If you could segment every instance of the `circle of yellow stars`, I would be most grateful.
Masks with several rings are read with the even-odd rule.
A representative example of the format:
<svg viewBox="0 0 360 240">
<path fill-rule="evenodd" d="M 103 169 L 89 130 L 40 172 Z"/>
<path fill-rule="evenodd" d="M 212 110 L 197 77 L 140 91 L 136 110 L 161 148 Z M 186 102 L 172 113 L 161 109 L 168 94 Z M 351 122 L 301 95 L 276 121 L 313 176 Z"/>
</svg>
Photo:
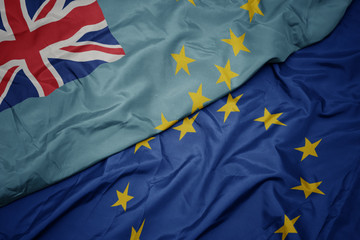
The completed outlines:
<svg viewBox="0 0 360 240">
<path fill-rule="evenodd" d="M 246 33 L 236 35 L 230 27 L 229 32 L 231 37 L 227 39 L 221 39 L 221 41 L 231 46 L 235 57 L 242 51 L 249 53 L 252 52 L 244 45 Z M 180 52 L 170 54 L 176 63 L 175 76 L 182 70 L 190 76 L 189 65 L 197 60 L 186 56 L 185 51 L 185 45 L 182 45 Z M 231 69 L 230 58 L 224 67 L 215 65 L 220 74 L 216 84 L 224 83 L 230 91 L 231 89 L 231 80 L 240 75 Z M 273 125 L 286 126 L 280 119 L 283 113 L 272 113 L 266 108 L 264 108 L 264 115 L 253 120 L 263 123 L 266 131 Z M 191 114 L 195 113 L 197 110 L 201 110 L 211 99 L 203 95 L 202 83 L 195 92 L 188 92 L 192 102 Z M 218 109 L 217 112 L 224 112 L 224 124 L 232 112 L 241 112 L 237 104 L 243 94 L 233 97 L 229 92 L 225 105 Z M 312 193 L 326 195 L 318 188 L 323 181 L 311 183 L 306 181 L 300 177 L 300 185 L 291 188 L 291 190 L 303 191 L 306 200 Z M 193 125 L 200 112 L 191 117 L 185 117 L 179 125 L 172 128 L 180 132 L 179 142 L 183 139 L 187 133 L 197 133 Z M 285 213 L 284 218 L 284 224 L 273 233 L 278 233 L 282 234 L 282 240 L 285 240 L 289 233 L 298 233 L 294 226 L 300 217 L 300 216 L 290 219 Z M 318 157 L 316 149 L 322 139 L 312 143 L 305 137 L 305 145 L 294 149 L 302 153 L 301 162 L 309 156 Z M 256 15 L 264 16 L 259 6 L 261 0 L 249 0 L 239 8 L 248 11 L 250 24 Z M 129 182 L 124 192 L 116 191 L 118 199 L 111 207 L 121 206 L 126 212 L 127 203 L 135 197 L 128 195 L 129 187 Z M 163 131 L 177 123 L 177 120 L 167 120 L 161 111 L 161 124 L 155 127 L 156 130 Z M 156 137 L 151 137 L 136 144 L 134 154 L 142 147 L 151 149 L 150 142 Z M 144 227 L 145 219 L 142 223 L 137 232 L 132 226 L 131 236 L 130 240 L 139 240 Z M 194 0 L 188 0 L 192 5 L 196 6 Z"/>
<path fill-rule="evenodd" d="M 182 45 L 180 52 L 170 54 L 176 63 L 175 76 L 182 70 L 190 75 L 189 67 L 188 65 L 196 61 L 196 60 L 185 55 L 185 45 Z M 230 38 L 221 40 L 231 46 L 236 57 L 240 51 L 249 52 L 250 54 L 250 51 L 244 44 L 246 34 L 244 33 L 238 37 L 230 28 Z M 216 84 L 225 83 L 229 90 L 231 90 L 231 80 L 240 75 L 231 70 L 230 59 L 229 59 L 224 67 L 215 65 L 220 74 L 220 76 Z M 192 102 L 192 106 L 191 113 L 192 113 L 203 108 L 205 103 L 209 102 L 211 99 L 203 95 L 202 89 L 202 85 L 201 83 L 197 91 L 188 93 Z M 199 113 L 190 118 L 188 117 L 184 118 L 181 124 L 173 128 L 175 130 L 180 131 L 179 141 L 184 138 L 187 133 L 195 133 L 196 131 L 193 125 Z M 237 103 L 242 96 L 242 95 L 233 98 L 231 94 L 229 94 L 226 104 L 217 111 L 220 112 L 224 112 L 224 124 L 232 112 L 240 112 Z M 124 191 L 124 192 L 117 191 L 118 201 L 111 206 L 122 206 L 125 212 L 127 203 L 134 197 L 128 195 L 129 183 Z M 255 13 L 263 15 L 261 11 L 257 6 L 261 0 L 255 1 L 249 0 L 248 4 L 244 4 L 241 8 L 249 11 L 250 22 L 251 22 Z M 172 120 L 168 121 L 165 117 L 163 112 L 161 112 L 161 124 L 155 127 L 156 130 L 163 131 L 169 128 L 177 122 L 177 120 Z M 155 137 L 151 137 L 140 142 L 135 145 L 134 154 L 142 147 L 151 149 L 149 142 L 155 139 Z M 145 219 L 137 232 L 133 227 L 130 240 L 139 240 L 143 229 Z M 196 6 L 194 0 L 188 0 L 192 5 Z"/>
</svg>

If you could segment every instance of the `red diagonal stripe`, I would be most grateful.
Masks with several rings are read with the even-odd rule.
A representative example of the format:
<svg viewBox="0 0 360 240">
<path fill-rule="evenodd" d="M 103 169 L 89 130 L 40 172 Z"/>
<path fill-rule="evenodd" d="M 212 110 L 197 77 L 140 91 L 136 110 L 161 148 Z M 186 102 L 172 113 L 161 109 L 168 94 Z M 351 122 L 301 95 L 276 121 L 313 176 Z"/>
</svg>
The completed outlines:
<svg viewBox="0 0 360 240">
<path fill-rule="evenodd" d="M 11 78 L 14 72 L 17 68 L 17 66 L 13 66 L 15 67 L 10 68 L 4 76 L 0 83 L 0 97 L 4 92 L 5 90 L 7 85 Z"/>
<path fill-rule="evenodd" d="M 99 51 L 111 54 L 118 55 L 125 55 L 123 48 L 110 48 L 94 45 L 84 45 L 80 46 L 71 46 L 60 48 L 63 50 L 70 52 L 77 53 L 89 51 Z"/>
<path fill-rule="evenodd" d="M 44 63 L 39 53 L 38 54 L 34 54 L 26 60 L 26 64 L 27 64 L 29 70 L 39 83 L 41 86 L 46 97 L 49 94 L 59 87 L 57 81 L 53 75 Z"/>
<path fill-rule="evenodd" d="M 76 7 L 64 18 L 58 21 L 50 23 L 41 27 L 37 29 L 32 33 L 38 36 L 46 36 L 46 38 L 42 38 L 41 41 L 36 41 L 35 43 L 38 47 L 38 49 L 42 49 L 52 44 L 62 40 L 67 39 L 71 37 L 79 31 L 83 26 L 97 24 L 104 20 L 104 16 L 103 15 L 100 7 L 96 1 L 88 5 Z"/>
<path fill-rule="evenodd" d="M 50 0 L 44 7 L 41 11 L 37 17 L 35 21 L 36 21 L 43 18 L 47 16 L 47 14 L 51 11 L 54 6 L 56 2 L 56 0 Z"/>
</svg>

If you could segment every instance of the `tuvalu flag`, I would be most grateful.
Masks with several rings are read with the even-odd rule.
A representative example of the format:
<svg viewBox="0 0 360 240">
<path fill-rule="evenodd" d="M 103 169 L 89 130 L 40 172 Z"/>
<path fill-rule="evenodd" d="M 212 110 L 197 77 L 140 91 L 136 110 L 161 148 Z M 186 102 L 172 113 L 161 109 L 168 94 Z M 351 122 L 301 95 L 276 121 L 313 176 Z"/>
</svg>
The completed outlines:
<svg viewBox="0 0 360 240">
<path fill-rule="evenodd" d="M 8 205 L 0 209 L 0 239 L 131 239 L 253 239 L 294 240 L 357 239 L 359 235 L 360 167 L 360 73 L 358 68 L 360 47 L 359 17 L 360 1 L 355 1 L 349 9 L 343 20 L 333 33 L 322 42 L 297 52 L 283 64 L 267 64 L 245 85 L 205 108 L 192 114 L 165 131 L 112 156 L 90 168 L 59 183 Z"/>
<path fill-rule="evenodd" d="M 167 128 L 177 120 L 192 113 L 241 85 L 265 63 L 284 61 L 293 51 L 320 40 L 332 30 L 343 15 L 350 2 L 334 0 L 274 1 L 245 0 L 233 1 L 188 1 L 80 0 L 1 0 L 0 50 L 1 103 L 0 124 L 0 204 L 4 205 L 20 197 L 63 179 L 133 144 Z"/>
</svg>

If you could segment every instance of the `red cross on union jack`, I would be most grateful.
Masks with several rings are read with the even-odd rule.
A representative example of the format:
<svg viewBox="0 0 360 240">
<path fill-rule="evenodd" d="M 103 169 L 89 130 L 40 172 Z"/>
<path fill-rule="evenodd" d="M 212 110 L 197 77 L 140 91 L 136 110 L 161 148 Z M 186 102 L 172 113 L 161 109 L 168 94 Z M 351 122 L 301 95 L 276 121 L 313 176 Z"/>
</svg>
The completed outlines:
<svg viewBox="0 0 360 240">
<path fill-rule="evenodd" d="M 1 16 L 5 31 L 0 30 L 0 104 L 8 92 L 14 78 L 17 73 L 22 70 L 35 87 L 40 97 L 48 95 L 56 89 L 64 84 L 63 80 L 59 74 L 49 61 L 49 58 L 61 59 L 82 62 L 97 60 L 101 60 L 107 62 L 115 61 L 121 58 L 124 54 L 123 48 L 119 45 L 114 45 L 101 43 L 94 41 L 78 41 L 85 34 L 107 28 L 107 24 L 100 8 L 96 0 L 76 0 L 71 2 L 65 6 L 65 0 L 45 0 L 31 19 L 28 13 L 25 0 L 0 0 L 0 9 L 2 12 Z"/>
</svg>

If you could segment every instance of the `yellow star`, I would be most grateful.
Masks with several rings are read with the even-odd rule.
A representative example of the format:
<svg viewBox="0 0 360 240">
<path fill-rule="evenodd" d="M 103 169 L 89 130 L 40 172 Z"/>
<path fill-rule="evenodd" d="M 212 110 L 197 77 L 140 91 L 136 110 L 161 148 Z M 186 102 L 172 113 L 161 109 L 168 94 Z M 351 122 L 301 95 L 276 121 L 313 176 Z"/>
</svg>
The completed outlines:
<svg viewBox="0 0 360 240">
<path fill-rule="evenodd" d="M 180 136 L 179 140 L 181 140 L 186 134 L 187 133 L 194 133 L 196 132 L 192 124 L 193 124 L 199 113 L 197 113 L 194 117 L 190 119 L 187 117 L 184 119 L 182 124 L 176 127 L 174 127 L 174 129 L 180 131 Z"/>
<path fill-rule="evenodd" d="M 323 181 L 313 183 L 309 183 L 304 180 L 305 179 L 300 178 L 301 184 L 300 186 L 297 186 L 290 189 L 297 190 L 299 190 L 304 191 L 305 197 L 306 198 L 308 198 L 311 194 L 312 193 L 316 193 L 320 194 L 325 195 L 322 191 L 318 189 L 318 187 L 322 182 Z"/>
<path fill-rule="evenodd" d="M 284 220 L 284 225 L 276 231 L 274 232 L 277 233 L 282 233 L 282 240 L 286 240 L 285 239 L 289 233 L 297 233 L 296 229 L 295 229 L 294 225 L 300 216 L 297 217 L 291 220 L 285 215 Z"/>
<path fill-rule="evenodd" d="M 151 149 L 150 144 L 149 146 L 149 141 L 153 140 L 154 138 L 155 140 L 155 137 L 151 137 L 149 138 L 144 140 L 140 142 L 135 145 L 135 149 L 134 154 L 136 153 L 139 148 L 143 146 L 149 149 Z"/>
<path fill-rule="evenodd" d="M 265 108 L 264 112 L 264 116 L 256 119 L 254 121 L 264 122 L 264 123 L 266 130 L 273 124 L 281 125 L 285 126 L 287 125 L 283 123 L 276 119 L 282 115 L 282 113 L 272 114 Z"/>
<path fill-rule="evenodd" d="M 249 15 L 250 21 L 251 22 L 255 13 L 264 16 L 264 15 L 261 10 L 260 11 L 258 4 L 259 6 L 260 0 L 248 0 L 248 3 L 245 4 L 240 7 L 241 8 L 245 10 L 249 11 Z"/>
<path fill-rule="evenodd" d="M 210 100 L 209 98 L 203 96 L 202 93 L 202 85 L 201 83 L 196 93 L 192 92 L 189 92 L 189 94 L 192 100 L 193 104 L 192 108 L 192 112 L 190 113 L 194 113 L 197 109 L 202 109 L 204 103 Z"/>
<path fill-rule="evenodd" d="M 130 240 L 140 240 L 140 237 L 143 230 L 145 219 L 137 232 L 134 228 L 133 226 L 132 229 L 131 236 Z"/>
<path fill-rule="evenodd" d="M 317 153 L 316 153 L 315 149 L 321 141 L 323 139 L 321 139 L 314 143 L 311 143 L 306 137 L 305 140 L 305 146 L 297 148 L 294 149 L 303 152 L 303 153 L 301 161 L 303 161 L 306 157 L 310 155 L 313 156 L 318 157 Z"/>
<path fill-rule="evenodd" d="M 194 5 L 195 6 L 196 6 L 194 2 L 194 0 L 187 0 Z"/>
<path fill-rule="evenodd" d="M 171 55 L 177 63 L 175 75 L 179 72 L 180 69 L 184 69 L 184 71 L 185 71 L 190 75 L 188 68 L 188 64 L 195 61 L 194 59 L 189 58 L 185 56 L 185 52 L 184 45 L 183 45 L 181 50 L 179 54 L 174 54 L 176 53 L 171 54 Z"/>
<path fill-rule="evenodd" d="M 194 0 L 188 0 L 189 2 L 195 6 L 196 6 L 196 3 L 195 5 Z M 175 0 L 178 1 L 180 0 Z"/>
<path fill-rule="evenodd" d="M 129 196 L 128 193 L 129 183 L 128 183 L 126 188 L 124 192 L 122 194 L 120 191 L 116 190 L 118 199 L 119 200 L 110 207 L 113 207 L 121 205 L 123 208 L 125 212 L 126 210 L 128 200 L 129 202 L 132 198 L 133 200 L 133 196 Z"/>
<path fill-rule="evenodd" d="M 234 99 L 230 93 L 228 96 L 227 103 L 222 107 L 216 112 L 225 112 L 224 120 L 224 124 L 227 119 L 230 113 L 233 112 L 240 112 L 239 108 L 237 107 L 237 103 L 239 100 L 243 95 L 244 94 L 242 94 L 235 98 Z"/>
<path fill-rule="evenodd" d="M 231 45 L 233 49 L 234 55 L 237 56 L 237 55 L 240 51 L 240 50 L 248 52 L 250 52 L 250 50 L 244 46 L 243 42 L 244 42 L 245 37 L 245 33 L 239 37 L 238 37 L 233 33 L 231 29 L 230 30 L 230 39 L 222 39 L 222 41 Z"/>
<path fill-rule="evenodd" d="M 177 121 L 178 120 L 171 121 L 167 121 L 162 112 L 161 114 L 161 118 L 162 124 L 157 126 L 156 128 L 155 126 L 155 129 L 163 131 L 167 129 L 171 126 L 175 124 Z"/>
<path fill-rule="evenodd" d="M 218 70 L 221 74 L 221 75 L 216 83 L 217 84 L 223 82 L 225 82 L 230 91 L 231 89 L 231 79 L 240 75 L 236 73 L 231 71 L 230 61 L 229 58 L 224 68 L 219 66 L 215 65 Z"/>
</svg>

